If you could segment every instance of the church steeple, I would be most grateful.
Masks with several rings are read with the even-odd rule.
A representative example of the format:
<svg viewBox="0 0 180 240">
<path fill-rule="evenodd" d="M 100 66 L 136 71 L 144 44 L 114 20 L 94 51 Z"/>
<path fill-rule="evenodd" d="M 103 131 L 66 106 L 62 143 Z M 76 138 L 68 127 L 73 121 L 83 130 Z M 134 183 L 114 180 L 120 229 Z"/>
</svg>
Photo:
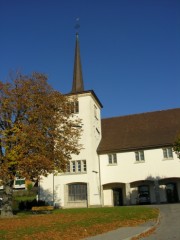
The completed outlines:
<svg viewBox="0 0 180 240">
<path fill-rule="evenodd" d="M 82 73 L 82 69 L 80 55 L 79 41 L 79 37 L 78 33 L 76 33 L 76 37 L 75 52 L 74 65 L 73 82 L 72 89 L 71 93 L 76 93 L 84 91 L 84 86 Z"/>
</svg>

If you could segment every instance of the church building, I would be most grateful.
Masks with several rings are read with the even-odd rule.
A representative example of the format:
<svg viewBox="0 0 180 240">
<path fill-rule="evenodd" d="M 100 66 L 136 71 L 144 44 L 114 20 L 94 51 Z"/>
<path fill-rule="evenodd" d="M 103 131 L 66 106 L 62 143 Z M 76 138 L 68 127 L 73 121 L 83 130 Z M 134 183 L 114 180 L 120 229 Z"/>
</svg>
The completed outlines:
<svg viewBox="0 0 180 240">
<path fill-rule="evenodd" d="M 74 96 L 78 99 L 73 112 L 82 120 L 82 131 L 81 143 L 84 146 L 79 155 L 73 155 L 66 172 L 60 173 L 56 175 L 51 174 L 47 177 L 43 177 L 39 184 L 39 199 L 44 200 L 50 204 L 64 208 L 87 207 L 120 206 L 124 205 L 168 203 L 180 202 L 180 160 L 172 148 L 175 140 L 180 132 L 180 108 L 116 117 L 101 119 L 101 114 L 102 104 L 93 90 L 85 90 L 83 80 L 79 44 L 79 37 L 76 33 L 76 38 L 74 68 L 72 90 L 68 97 Z"/>
</svg>

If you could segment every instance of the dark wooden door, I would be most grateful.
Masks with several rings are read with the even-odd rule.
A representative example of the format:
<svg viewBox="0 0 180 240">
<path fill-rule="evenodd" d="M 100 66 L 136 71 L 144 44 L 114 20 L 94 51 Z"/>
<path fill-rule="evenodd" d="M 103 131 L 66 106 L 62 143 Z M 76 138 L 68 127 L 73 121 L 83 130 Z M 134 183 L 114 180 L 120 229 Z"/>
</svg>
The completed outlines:
<svg viewBox="0 0 180 240">
<path fill-rule="evenodd" d="M 113 190 L 113 196 L 114 206 L 122 206 L 123 204 L 123 198 L 122 189 L 120 188 L 116 188 L 114 189 Z"/>
<path fill-rule="evenodd" d="M 178 197 L 176 185 L 175 183 L 170 183 L 166 185 L 166 189 L 167 201 L 169 203 L 173 203 L 178 202 Z"/>
</svg>

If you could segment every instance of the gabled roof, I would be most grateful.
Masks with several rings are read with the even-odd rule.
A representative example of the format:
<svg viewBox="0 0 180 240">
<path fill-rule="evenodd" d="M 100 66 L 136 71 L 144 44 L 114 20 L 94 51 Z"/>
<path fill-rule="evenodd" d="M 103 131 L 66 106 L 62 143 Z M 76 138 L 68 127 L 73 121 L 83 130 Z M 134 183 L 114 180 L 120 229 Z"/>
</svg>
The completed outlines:
<svg viewBox="0 0 180 240">
<path fill-rule="evenodd" d="M 99 146 L 97 150 L 99 154 L 114 152 L 129 151 L 144 149 L 154 148 L 166 146 L 171 146 L 174 142 L 176 138 L 180 133 L 180 108 L 176 108 L 178 109 L 173 109 L 139 114 L 116 117 L 112 118 L 102 119 L 102 139 Z"/>
</svg>

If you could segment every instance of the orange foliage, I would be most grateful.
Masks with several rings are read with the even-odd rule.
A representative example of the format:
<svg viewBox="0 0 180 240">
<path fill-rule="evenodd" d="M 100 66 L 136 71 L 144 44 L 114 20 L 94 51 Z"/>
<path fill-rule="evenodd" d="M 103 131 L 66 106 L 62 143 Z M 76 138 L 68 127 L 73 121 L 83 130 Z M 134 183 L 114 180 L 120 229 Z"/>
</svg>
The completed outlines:
<svg viewBox="0 0 180 240">
<path fill-rule="evenodd" d="M 0 94 L 0 177 L 4 186 L 6 195 L 4 199 L 9 198 L 12 204 L 12 198 L 10 193 L 12 188 L 12 183 L 16 174 L 24 178 L 31 180 L 36 179 L 41 175 L 45 176 L 49 173 L 66 170 L 67 161 L 71 158 L 71 154 L 78 154 L 81 147 L 78 142 L 81 132 L 81 128 L 74 127 L 80 125 L 81 121 L 77 118 L 73 119 L 73 115 L 65 110 L 69 102 L 68 97 L 65 96 L 54 90 L 48 85 L 46 76 L 34 72 L 31 76 L 18 75 L 15 80 L 10 83 L 1 83 Z M 7 200 L 5 204 L 9 204 Z"/>
<path fill-rule="evenodd" d="M 79 120 L 72 120 L 72 115 L 64 110 L 67 105 L 68 101 L 67 97 L 52 89 L 47 83 L 46 77 L 41 74 L 35 73 L 30 76 L 26 76 L 20 75 L 11 83 L 4 84 L 0 91 L 0 154 L 0 162 L 1 166 L 0 171 L 0 175 L 8 178 L 18 172 L 19 175 L 28 179 L 36 178 L 40 175 L 45 175 L 55 169 L 61 171 L 65 169 L 67 160 L 68 161 L 72 153 L 78 153 L 80 147 L 78 144 L 78 140 L 80 136 L 80 129 L 73 126 L 79 124 Z"/>
<path fill-rule="evenodd" d="M 99 224 L 97 223 L 92 223 L 87 226 L 83 227 L 77 224 L 79 222 L 83 222 L 83 220 L 87 221 L 89 219 L 95 218 L 99 216 L 94 213 L 92 214 L 81 214 L 77 215 L 69 214 L 51 214 L 28 216 L 20 218 L 4 219 L 0 219 L 0 231 L 8 231 L 4 239 L 11 239 L 15 240 L 18 239 L 25 240 L 29 240 L 33 239 L 40 240 L 46 239 L 53 240 L 51 239 L 58 240 L 79 240 L 86 237 L 92 236 L 106 232 L 116 229 L 120 227 L 135 226 L 144 222 L 142 219 L 137 220 L 115 221 L 115 222 Z"/>
</svg>

